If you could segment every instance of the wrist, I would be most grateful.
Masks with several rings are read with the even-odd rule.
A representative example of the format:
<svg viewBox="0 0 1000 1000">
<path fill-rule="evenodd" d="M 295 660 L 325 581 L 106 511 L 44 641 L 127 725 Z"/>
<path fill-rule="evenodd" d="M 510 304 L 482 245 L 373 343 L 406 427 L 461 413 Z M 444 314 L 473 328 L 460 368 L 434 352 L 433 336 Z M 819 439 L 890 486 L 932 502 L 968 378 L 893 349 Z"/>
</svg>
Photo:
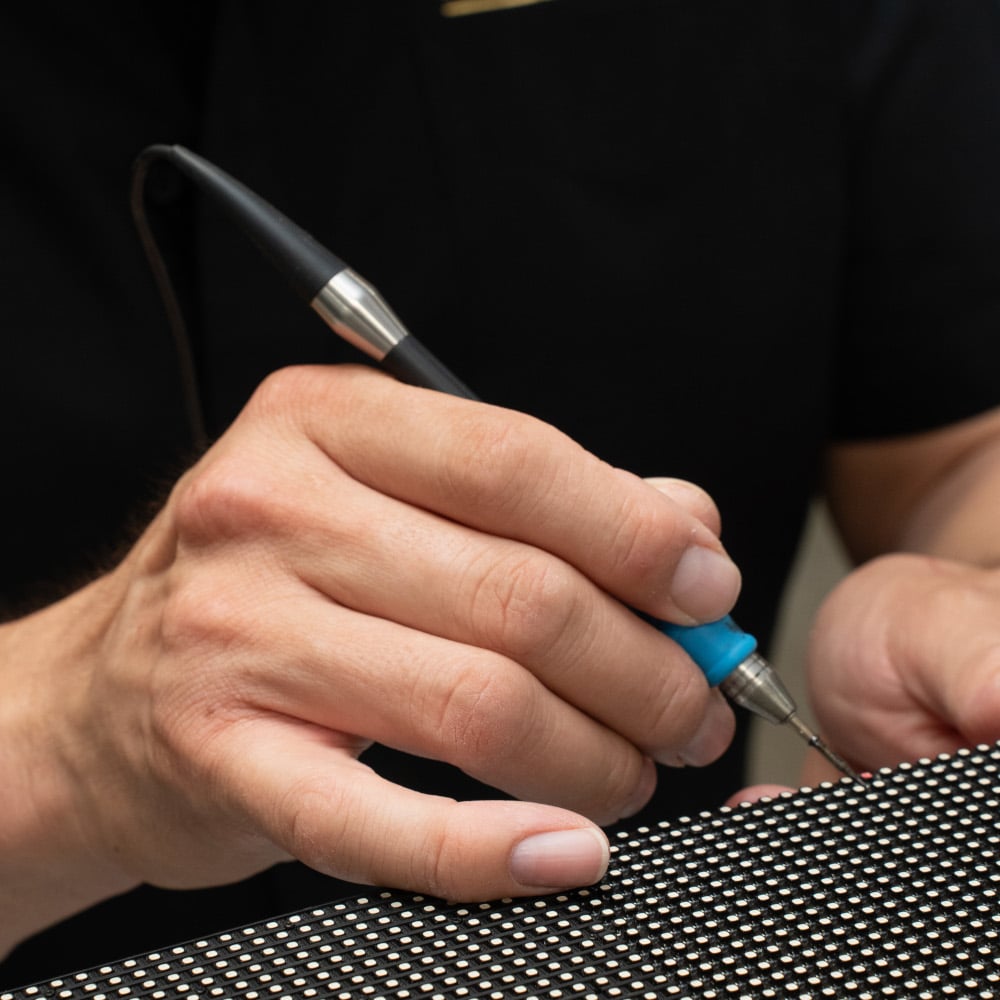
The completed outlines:
<svg viewBox="0 0 1000 1000">
<path fill-rule="evenodd" d="M 0 764 L 0 778 L 5 806 L 0 823 L 0 908 L 6 917 L 0 924 L 0 954 L 45 926 L 138 884 L 115 862 L 113 848 L 102 844 L 86 771 L 89 755 L 79 710 L 86 694 L 90 665 L 98 654 L 100 629 L 106 617 L 112 585 L 106 577 L 63 600 L 28 617 L 0 626 L 0 728 L 5 748 Z"/>
</svg>

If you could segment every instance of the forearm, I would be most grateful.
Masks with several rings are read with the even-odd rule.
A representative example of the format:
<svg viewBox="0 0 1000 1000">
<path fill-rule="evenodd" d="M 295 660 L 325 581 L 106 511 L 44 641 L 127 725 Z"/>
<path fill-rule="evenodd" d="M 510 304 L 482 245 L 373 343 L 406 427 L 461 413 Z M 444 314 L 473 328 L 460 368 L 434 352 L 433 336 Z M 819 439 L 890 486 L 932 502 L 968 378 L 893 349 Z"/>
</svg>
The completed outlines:
<svg viewBox="0 0 1000 1000">
<path fill-rule="evenodd" d="M 954 468 L 949 476 L 934 487 L 915 505 L 900 534 L 900 549 L 920 552 L 990 568 L 1000 566 L 1000 441 L 976 450 Z"/>
<path fill-rule="evenodd" d="M 851 555 L 860 562 L 889 552 L 918 552 L 981 566 L 1000 565 L 1000 410 L 938 430 L 905 438 L 843 444 L 832 448 L 827 465 L 826 486 L 830 509 Z"/>
<path fill-rule="evenodd" d="M 130 887 L 134 882 L 98 851 L 86 826 L 85 811 L 81 807 L 81 763 L 69 720 L 84 677 L 85 663 L 102 608 L 107 602 L 107 582 L 101 581 L 30 617 L 0 626 L 0 731 L 5 749 L 0 765 L 4 807 L 0 835 L 0 956 L 21 940 L 49 924 Z"/>
</svg>

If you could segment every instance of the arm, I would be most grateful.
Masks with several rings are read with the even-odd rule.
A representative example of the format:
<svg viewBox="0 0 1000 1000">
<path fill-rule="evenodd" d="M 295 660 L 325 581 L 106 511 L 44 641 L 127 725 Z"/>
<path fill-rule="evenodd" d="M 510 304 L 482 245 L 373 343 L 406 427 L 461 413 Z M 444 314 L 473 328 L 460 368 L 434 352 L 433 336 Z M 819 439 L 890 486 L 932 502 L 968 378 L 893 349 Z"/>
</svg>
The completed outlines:
<svg viewBox="0 0 1000 1000">
<path fill-rule="evenodd" d="M 824 603 L 813 632 L 810 653 L 811 690 L 818 720 L 833 741 L 861 766 L 877 767 L 1000 737 L 1000 687 L 997 683 L 1000 640 L 1000 410 L 940 430 L 889 441 L 842 445 L 832 451 L 829 464 L 830 509 L 854 557 L 872 560 L 850 575 Z M 815 781 L 831 774 L 812 762 L 806 780 Z"/>
<path fill-rule="evenodd" d="M 1000 520 L 997 516 L 1000 493 L 1000 409 L 981 416 L 932 432 L 882 441 L 842 444 L 831 449 L 827 469 L 827 499 L 834 519 L 851 555 L 859 562 L 892 551 L 920 552 L 986 567 L 1000 564 Z"/>
<path fill-rule="evenodd" d="M 962 7 L 915 1 L 911 4 L 857 4 L 848 40 L 847 219 L 843 297 L 832 430 L 843 442 L 829 452 L 825 485 L 831 510 L 853 557 L 866 563 L 837 588 L 821 610 L 812 637 L 809 674 L 818 721 L 834 741 L 863 767 L 890 764 L 1000 735 L 1000 706 L 995 695 L 997 579 L 1000 487 L 1000 418 L 995 375 L 1000 208 L 994 180 L 1000 160 L 1000 131 L 996 114 L 1000 20 L 995 4 L 973 3 Z"/>
</svg>

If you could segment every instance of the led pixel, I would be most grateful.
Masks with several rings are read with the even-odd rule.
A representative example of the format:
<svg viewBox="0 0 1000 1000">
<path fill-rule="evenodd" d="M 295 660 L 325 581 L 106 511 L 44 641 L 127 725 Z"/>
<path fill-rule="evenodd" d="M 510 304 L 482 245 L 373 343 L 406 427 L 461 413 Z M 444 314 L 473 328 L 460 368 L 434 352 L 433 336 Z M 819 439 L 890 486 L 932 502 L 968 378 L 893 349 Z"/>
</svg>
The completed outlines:
<svg viewBox="0 0 1000 1000">
<path fill-rule="evenodd" d="M 235 998 L 246 1000 L 395 998 L 402 1000 L 537 998 L 584 1000 L 678 997 L 735 998 L 1000 998 L 1000 786 L 1000 746 L 983 746 L 876 772 L 861 785 L 847 779 L 756 803 L 617 834 L 608 875 L 602 885 L 554 896 L 457 906 L 407 893 L 378 891 L 297 913 L 2 994 L 0 1000 L 69 1000 Z"/>
</svg>

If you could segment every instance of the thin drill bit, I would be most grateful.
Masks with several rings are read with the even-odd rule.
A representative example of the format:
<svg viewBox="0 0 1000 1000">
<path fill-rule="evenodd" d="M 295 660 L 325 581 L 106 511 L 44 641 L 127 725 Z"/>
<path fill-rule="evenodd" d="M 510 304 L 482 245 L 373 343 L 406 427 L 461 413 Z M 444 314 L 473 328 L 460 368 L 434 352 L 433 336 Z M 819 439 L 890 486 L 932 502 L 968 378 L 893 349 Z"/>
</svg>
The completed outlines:
<svg viewBox="0 0 1000 1000">
<path fill-rule="evenodd" d="M 787 717 L 786 722 L 791 725 L 806 742 L 822 754 L 836 768 L 854 781 L 862 782 L 861 776 L 853 770 L 847 762 L 827 745 L 818 734 L 802 721 L 798 715 L 794 712 Z"/>
<path fill-rule="evenodd" d="M 777 725 L 790 724 L 807 744 L 815 748 L 832 764 L 845 775 L 858 782 L 863 779 L 809 727 L 799 718 L 796 703 L 773 667 L 758 653 L 752 652 L 736 666 L 720 684 L 720 690 L 735 703 L 745 708 L 769 722 Z M 722 634 L 728 638 L 728 631 Z"/>
</svg>

